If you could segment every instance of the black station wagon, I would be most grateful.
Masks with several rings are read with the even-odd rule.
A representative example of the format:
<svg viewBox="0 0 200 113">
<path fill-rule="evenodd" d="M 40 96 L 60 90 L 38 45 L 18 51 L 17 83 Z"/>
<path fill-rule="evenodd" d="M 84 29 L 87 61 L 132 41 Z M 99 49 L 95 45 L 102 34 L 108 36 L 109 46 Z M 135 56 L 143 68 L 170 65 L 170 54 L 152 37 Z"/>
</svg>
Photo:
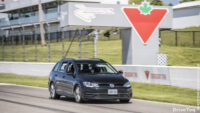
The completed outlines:
<svg viewBox="0 0 200 113">
<path fill-rule="evenodd" d="M 75 98 L 75 101 L 80 103 L 89 100 L 118 100 L 121 102 L 129 102 L 132 96 L 132 90 L 130 82 L 125 78 L 122 76 L 122 72 L 121 71 L 117 71 L 114 67 L 105 61 L 100 59 L 63 59 L 56 63 L 56 64 L 50 73 L 48 86 L 49 86 L 50 97 L 53 99 L 57 99 L 61 96 L 63 96 Z"/>
</svg>

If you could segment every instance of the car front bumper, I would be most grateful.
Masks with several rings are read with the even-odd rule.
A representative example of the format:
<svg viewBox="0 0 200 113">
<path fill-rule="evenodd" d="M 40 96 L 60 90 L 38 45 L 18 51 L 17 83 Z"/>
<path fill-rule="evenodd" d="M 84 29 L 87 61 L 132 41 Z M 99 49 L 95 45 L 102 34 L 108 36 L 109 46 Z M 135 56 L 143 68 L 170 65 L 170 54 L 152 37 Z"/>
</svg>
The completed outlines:
<svg viewBox="0 0 200 113">
<path fill-rule="evenodd" d="M 117 87 L 115 88 L 83 88 L 82 91 L 82 98 L 92 100 L 113 100 L 115 99 L 128 100 L 132 98 L 132 90 L 131 86 L 130 88 L 121 87 Z M 116 89 L 118 90 L 118 94 L 114 95 L 109 95 L 108 93 L 108 89 Z"/>
</svg>

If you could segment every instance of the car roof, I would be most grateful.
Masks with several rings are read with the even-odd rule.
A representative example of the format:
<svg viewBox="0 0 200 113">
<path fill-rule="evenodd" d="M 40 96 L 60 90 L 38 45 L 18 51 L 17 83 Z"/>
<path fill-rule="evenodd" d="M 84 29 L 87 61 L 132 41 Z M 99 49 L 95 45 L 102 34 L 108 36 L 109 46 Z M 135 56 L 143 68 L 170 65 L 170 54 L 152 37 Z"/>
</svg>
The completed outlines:
<svg viewBox="0 0 200 113">
<path fill-rule="evenodd" d="M 100 59 L 75 59 L 69 58 L 65 58 L 59 61 L 61 62 L 65 62 L 66 61 L 67 62 L 68 61 L 81 62 L 106 62 L 104 60 Z"/>
</svg>

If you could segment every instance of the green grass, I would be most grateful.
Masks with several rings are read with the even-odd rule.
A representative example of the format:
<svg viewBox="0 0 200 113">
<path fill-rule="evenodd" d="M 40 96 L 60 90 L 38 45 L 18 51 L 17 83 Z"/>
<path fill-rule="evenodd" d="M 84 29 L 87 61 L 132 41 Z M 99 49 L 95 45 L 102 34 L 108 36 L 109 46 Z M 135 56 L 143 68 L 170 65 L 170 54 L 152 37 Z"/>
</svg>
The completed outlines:
<svg viewBox="0 0 200 113">
<path fill-rule="evenodd" d="M 200 48 L 196 47 L 180 47 L 172 46 L 162 45 L 160 49 L 160 52 L 163 53 L 167 53 L 168 55 L 168 65 L 177 66 L 197 66 L 197 64 L 200 64 Z"/>
<path fill-rule="evenodd" d="M 189 105 L 197 105 L 196 99 L 197 95 L 196 90 L 191 89 L 181 88 L 163 85 L 151 84 L 146 83 L 132 82 L 133 92 L 133 98 L 140 99 L 156 101 L 173 103 Z M 48 86 L 48 77 L 42 77 L 30 76 L 11 74 L 6 74 L 0 73 L 0 83 L 9 83 L 23 85 L 34 86 L 47 88 Z"/>
<path fill-rule="evenodd" d="M 192 89 L 182 88 L 175 87 L 171 86 L 163 85 L 152 84 L 144 83 L 132 82 L 133 90 L 133 97 L 137 99 L 141 99 L 148 100 L 164 102 L 173 103 L 189 105 L 195 105 L 196 107 L 197 103 L 196 99 L 197 97 L 197 91 Z"/>
<path fill-rule="evenodd" d="M 43 87 L 48 87 L 48 78 L 46 76 L 44 77 L 31 76 L 23 75 L 12 74 L 8 73 L 10 74 L 6 73 L 7 74 L 3 73 L 0 73 L 0 83 L 8 83 L 22 85 L 32 86 Z"/>
<path fill-rule="evenodd" d="M 200 48 L 198 47 L 180 47 L 182 46 L 175 47 L 177 46 L 162 45 L 160 48 L 160 52 L 163 53 L 167 53 L 168 55 L 168 65 L 177 66 L 198 66 L 196 65 L 200 63 L 200 57 L 199 59 L 200 53 Z M 100 40 L 97 44 L 97 54 L 98 58 L 101 58 L 111 63 L 112 64 L 121 64 L 122 52 L 121 44 L 121 40 L 110 40 L 104 41 Z M 62 58 L 62 46 L 61 42 L 57 42 L 59 43 L 52 43 L 51 46 L 51 62 L 56 62 Z M 48 47 L 44 47 L 38 46 L 38 62 L 48 62 Z M 26 48 L 26 61 L 29 62 L 34 62 L 35 54 L 35 49 L 34 45 L 28 45 Z M 91 44 L 87 45 L 83 45 L 83 52 L 90 52 L 88 53 L 84 53 L 82 54 L 83 58 L 92 58 L 93 56 L 93 46 L 94 45 Z M 74 42 L 69 54 L 68 57 L 73 58 L 78 58 L 78 42 Z M 21 45 L 19 45 L 15 47 L 15 61 L 22 61 L 22 49 Z M 5 59 L 7 61 L 12 61 L 12 57 L 11 52 L 12 50 L 10 46 L 6 46 Z M 68 46 L 70 42 L 66 42 L 65 51 Z M 1 51 L 0 53 L 0 60 L 1 58 Z"/>
</svg>

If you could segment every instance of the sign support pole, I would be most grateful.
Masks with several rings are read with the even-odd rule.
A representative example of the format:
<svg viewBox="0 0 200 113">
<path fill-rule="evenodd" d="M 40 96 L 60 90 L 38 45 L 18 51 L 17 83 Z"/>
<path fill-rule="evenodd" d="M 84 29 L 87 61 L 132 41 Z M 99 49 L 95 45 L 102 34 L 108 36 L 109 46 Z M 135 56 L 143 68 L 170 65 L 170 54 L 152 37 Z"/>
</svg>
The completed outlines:
<svg viewBox="0 0 200 113">
<path fill-rule="evenodd" d="M 62 57 L 63 59 L 65 54 L 64 51 L 65 51 L 64 46 L 65 48 L 64 44 L 65 32 L 63 28 L 62 29 L 61 33 L 62 31 Z"/>
<path fill-rule="evenodd" d="M 34 29 L 33 33 L 35 42 L 35 60 L 37 63 L 37 32 L 36 34 L 37 27 L 38 26 L 34 25 Z"/>
<path fill-rule="evenodd" d="M 97 41 L 99 37 L 99 32 L 100 31 L 96 30 L 95 29 L 93 38 L 94 42 L 94 58 L 97 58 Z"/>
<path fill-rule="evenodd" d="M 81 42 L 82 40 L 81 39 L 82 35 L 82 31 L 80 29 L 78 34 L 80 35 L 78 35 L 79 47 L 79 58 L 83 57 L 82 56 L 82 46 Z"/>
<path fill-rule="evenodd" d="M 4 36 L 2 36 L 2 61 L 4 61 Z"/>
</svg>

